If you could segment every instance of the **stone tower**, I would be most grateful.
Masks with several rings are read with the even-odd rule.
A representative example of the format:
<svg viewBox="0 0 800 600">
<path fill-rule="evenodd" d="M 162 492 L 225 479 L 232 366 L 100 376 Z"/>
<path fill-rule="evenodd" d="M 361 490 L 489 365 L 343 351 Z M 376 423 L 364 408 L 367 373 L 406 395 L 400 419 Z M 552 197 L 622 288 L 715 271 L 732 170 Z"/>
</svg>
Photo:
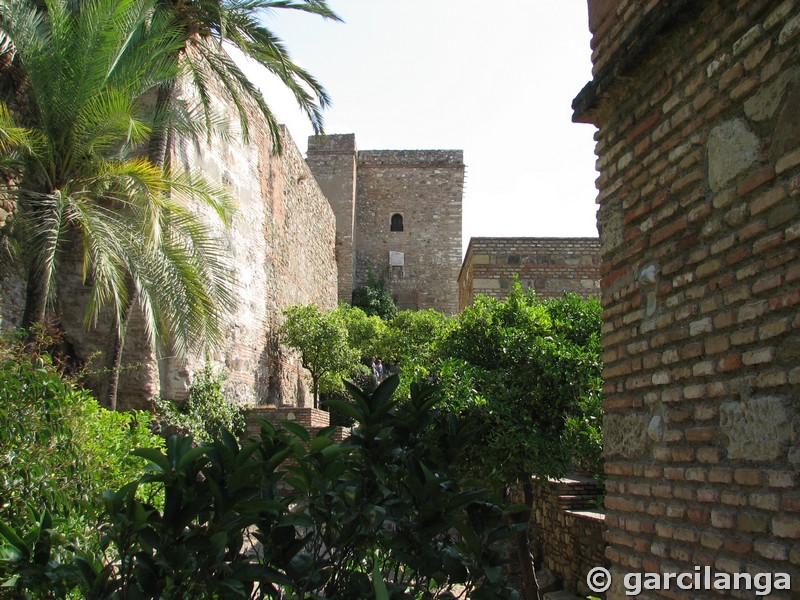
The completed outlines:
<svg viewBox="0 0 800 600">
<path fill-rule="evenodd" d="M 458 310 L 458 274 L 461 266 L 462 204 L 464 181 L 463 153 L 459 150 L 357 151 L 353 134 L 309 138 L 307 162 L 335 212 L 337 224 L 336 245 L 340 300 L 350 301 L 353 288 L 366 284 L 369 272 L 384 276 L 394 300 L 400 309 L 419 309 L 432 308 L 451 314 Z"/>
</svg>

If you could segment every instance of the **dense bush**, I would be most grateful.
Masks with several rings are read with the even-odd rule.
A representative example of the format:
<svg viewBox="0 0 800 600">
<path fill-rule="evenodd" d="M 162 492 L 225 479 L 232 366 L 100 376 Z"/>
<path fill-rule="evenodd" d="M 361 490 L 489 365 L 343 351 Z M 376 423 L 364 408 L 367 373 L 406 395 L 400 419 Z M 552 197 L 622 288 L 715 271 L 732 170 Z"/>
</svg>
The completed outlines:
<svg viewBox="0 0 800 600">
<path fill-rule="evenodd" d="M 242 411 L 227 400 L 222 391 L 224 376 L 216 374 L 210 365 L 206 365 L 194 378 L 186 399 L 181 403 L 159 398 L 156 402 L 158 419 L 157 424 L 159 431 L 167 436 L 177 431 L 190 436 L 199 441 L 209 442 L 220 437 L 223 431 L 228 430 L 238 436 L 244 433 L 245 423 Z"/>
<path fill-rule="evenodd" d="M 332 402 L 332 408 L 347 413 L 358 425 L 351 437 L 341 443 L 334 442 L 328 429 L 311 438 L 305 429 L 290 423 L 277 430 L 263 421 L 259 439 L 240 444 L 226 431 L 215 441 L 196 446 L 191 438 L 172 436 L 165 449 L 143 448 L 133 453 L 149 461 L 149 472 L 134 482 L 104 496 L 108 525 L 105 529 L 105 562 L 77 557 L 70 563 L 45 562 L 33 573 L 21 553 L 5 552 L 5 565 L 17 566 L 18 588 L 38 591 L 46 581 L 51 598 L 77 593 L 87 598 L 231 599 L 235 598 L 316 599 L 403 599 L 454 598 L 453 586 L 462 585 L 474 600 L 517 598 L 502 578 L 503 557 L 496 546 L 518 529 L 503 523 L 506 513 L 479 484 L 453 476 L 449 469 L 450 451 L 466 442 L 453 431 L 443 431 L 432 441 L 429 427 L 436 415 L 434 391 L 415 386 L 409 402 L 399 403 L 392 397 L 398 378 L 392 377 L 370 394 L 350 386 L 354 404 Z M 164 487 L 163 508 L 137 497 L 138 486 L 155 484 Z M 21 540 L 1 530 L 8 540 L 3 549 L 25 546 Z"/>
<path fill-rule="evenodd" d="M 385 320 L 391 319 L 397 312 L 397 307 L 387 288 L 384 276 L 378 276 L 370 269 L 368 273 L 368 280 L 365 285 L 355 288 L 352 292 L 351 305 L 362 310 L 369 316 L 377 316 Z"/>
<path fill-rule="evenodd" d="M 101 541 L 98 529 L 104 521 L 100 496 L 106 489 L 115 489 L 141 476 L 146 466 L 145 459 L 130 455 L 130 450 L 143 445 L 158 447 L 162 440 L 150 433 L 150 415 L 146 413 L 115 413 L 100 407 L 94 398 L 71 379 L 62 375 L 47 354 L 39 350 L 36 344 L 3 339 L 0 344 L 0 500 L 1 541 L 6 540 L 0 555 L 0 580 L 4 580 L 14 571 L 24 570 L 32 581 L 37 580 L 43 594 L 49 590 L 49 579 L 40 575 L 50 561 L 58 562 L 72 555 L 72 548 L 79 547 L 91 555 L 99 549 Z M 139 492 L 151 499 L 156 490 L 144 486 Z M 21 548 L 8 543 L 9 538 L 18 538 Z"/>
<path fill-rule="evenodd" d="M 540 300 L 531 292 L 524 293 L 518 284 L 505 301 L 481 296 L 457 317 L 442 346 L 442 360 L 439 372 L 446 405 L 479 439 L 463 459 L 463 464 L 479 477 L 504 485 L 534 474 L 544 477 L 559 476 L 567 470 L 579 467 L 593 472 L 600 469 L 600 422 L 602 395 L 600 330 L 601 314 L 597 300 L 586 301 L 574 295 L 547 301 Z"/>
</svg>

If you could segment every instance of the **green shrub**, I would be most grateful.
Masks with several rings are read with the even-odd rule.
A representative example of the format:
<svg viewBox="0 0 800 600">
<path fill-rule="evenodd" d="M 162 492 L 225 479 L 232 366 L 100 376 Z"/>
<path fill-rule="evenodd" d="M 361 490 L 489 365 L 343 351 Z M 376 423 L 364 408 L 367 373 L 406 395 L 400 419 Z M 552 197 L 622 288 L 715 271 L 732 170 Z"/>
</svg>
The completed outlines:
<svg viewBox="0 0 800 600">
<path fill-rule="evenodd" d="M 359 308 L 365 312 L 367 316 L 377 316 L 387 321 L 396 315 L 398 309 L 386 285 L 385 277 L 376 275 L 371 269 L 368 272 L 368 282 L 364 285 L 353 289 L 351 301 L 352 306 Z"/>
<path fill-rule="evenodd" d="M 39 349 L 49 341 L 40 338 L 39 343 L 24 343 L 4 337 L 0 342 L 0 509 L 0 582 L 13 573 L 22 574 L 17 585 L 45 594 L 37 597 L 49 597 L 60 588 L 42 571 L 72 559 L 74 548 L 81 548 L 86 555 L 97 555 L 101 542 L 100 529 L 104 522 L 101 493 L 141 477 L 147 460 L 130 454 L 131 450 L 142 445 L 157 447 L 163 442 L 150 433 L 150 415 L 142 412 L 115 413 L 102 408 L 87 390 L 82 389 L 71 379 L 62 375 L 48 355 Z M 157 490 L 146 486 L 139 491 L 153 501 Z"/>
<path fill-rule="evenodd" d="M 498 546 L 520 529 L 503 523 L 509 511 L 492 502 L 490 494 L 478 484 L 451 475 L 449 450 L 466 442 L 454 432 L 444 432 L 432 440 L 428 429 L 437 411 L 434 391 L 414 386 L 409 402 L 398 403 L 393 397 L 397 376 L 382 383 L 371 395 L 349 385 L 353 404 L 333 402 L 331 408 L 345 413 L 358 423 L 352 436 L 340 444 L 333 440 L 331 428 L 320 432 L 312 439 L 305 429 L 289 422 L 280 430 L 263 421 L 260 438 L 240 443 L 225 430 L 217 440 L 196 446 L 190 437 L 171 436 L 165 448 L 136 449 L 135 454 L 150 461 L 148 472 L 133 483 L 103 497 L 110 525 L 105 529 L 105 562 L 77 559 L 68 565 L 40 564 L 37 569 L 17 572 L 32 590 L 44 580 L 52 589 L 93 598 L 234 599 L 255 597 L 281 599 L 454 599 L 453 586 L 460 585 L 475 599 L 500 600 L 519 598 L 502 578 L 503 554 Z M 164 486 L 164 503 L 159 507 L 144 501 L 135 492 L 141 484 Z M 26 545 L 9 534 L 9 548 Z M 50 524 L 45 516 L 41 532 Z"/>
<path fill-rule="evenodd" d="M 245 427 L 245 420 L 241 410 L 226 400 L 222 390 L 224 377 L 215 373 L 211 366 L 207 364 L 196 376 L 189 390 L 187 398 L 181 403 L 159 398 L 156 402 L 159 430 L 166 435 L 177 432 L 186 435 L 191 435 L 196 441 L 207 442 L 219 438 L 223 431 L 231 431 L 238 436 L 243 434 Z"/>
</svg>

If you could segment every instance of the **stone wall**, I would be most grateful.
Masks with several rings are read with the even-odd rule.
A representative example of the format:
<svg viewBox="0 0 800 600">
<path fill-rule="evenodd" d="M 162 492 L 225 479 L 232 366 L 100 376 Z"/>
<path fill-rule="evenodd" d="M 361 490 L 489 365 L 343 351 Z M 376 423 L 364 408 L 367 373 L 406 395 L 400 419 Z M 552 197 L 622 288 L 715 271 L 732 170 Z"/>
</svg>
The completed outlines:
<svg viewBox="0 0 800 600">
<path fill-rule="evenodd" d="M 458 309 L 458 274 L 461 263 L 462 200 L 464 181 L 463 152 L 450 150 L 374 151 L 356 151 L 353 136 L 333 135 L 322 138 L 310 138 L 307 161 L 337 213 L 337 257 L 339 268 L 340 298 L 349 301 L 348 284 L 357 287 L 367 283 L 369 270 L 384 278 L 398 306 L 405 309 L 433 308 L 451 314 Z M 354 230 L 351 226 L 353 158 L 355 155 L 355 211 Z M 391 219 L 398 214 L 403 222 L 402 231 L 391 231 Z"/>
<path fill-rule="evenodd" d="M 222 347 L 207 358 L 214 369 L 228 375 L 223 388 L 228 399 L 240 405 L 280 404 L 303 405 L 310 403 L 310 380 L 295 353 L 280 345 L 276 333 L 283 319 L 281 311 L 292 304 L 316 303 L 325 310 L 336 307 L 335 216 L 298 149 L 284 129 L 284 151 L 279 157 L 272 152 L 271 141 L 264 120 L 250 107 L 250 138 L 246 141 L 233 132 L 226 136 L 215 135 L 210 142 L 182 140 L 173 151 L 173 165 L 197 170 L 212 181 L 222 181 L 229 187 L 237 206 L 229 231 L 217 227 L 227 244 L 234 300 Z M 155 358 L 150 349 L 141 318 L 135 315 L 129 328 L 124 352 L 119 397 L 121 407 L 146 407 L 157 395 L 178 400 L 185 396 L 195 372 L 204 367 L 205 356 Z M 90 331 L 83 329 L 84 288 L 80 283 L 79 264 L 66 259 L 60 268 L 61 311 L 68 340 L 82 358 L 109 351 L 109 326 L 105 323 Z M 8 284 L 3 281 L 3 326 L 19 324 L 21 309 L 6 310 L 7 301 L 20 295 L 5 295 Z M 236 112 L 216 98 L 217 109 L 235 116 Z M 219 223 L 214 214 L 198 207 L 212 223 Z M 106 359 L 99 355 L 91 365 L 102 367 Z"/>
<path fill-rule="evenodd" d="M 471 305 L 475 297 L 480 294 L 501 299 L 507 296 L 513 284 L 514 275 L 518 275 L 523 289 L 533 289 L 542 298 L 560 297 L 565 292 L 574 292 L 585 298 L 589 296 L 599 296 L 600 267 L 599 242 L 597 238 L 480 238 L 471 238 L 458 279 L 459 291 L 459 311 Z"/>
<path fill-rule="evenodd" d="M 602 489 L 591 479 L 576 477 L 556 480 L 537 485 L 531 525 L 531 542 L 536 551 L 537 568 L 547 569 L 555 576 L 565 590 L 585 596 L 591 593 L 586 586 L 586 576 L 593 568 L 605 566 L 604 513 L 596 509 L 595 502 L 602 496 Z"/>
<path fill-rule="evenodd" d="M 316 303 L 323 309 L 335 309 L 337 298 L 335 251 L 335 218 L 332 210 L 288 132 L 283 130 L 283 154 L 274 155 L 265 123 L 253 114 L 249 141 L 215 139 L 210 145 L 181 144 L 176 157 L 183 166 L 200 170 L 208 177 L 225 182 L 230 188 L 238 204 L 232 227 L 226 235 L 231 256 L 232 277 L 236 283 L 236 301 L 223 349 L 211 357 L 213 365 L 223 370 L 228 376 L 225 386 L 226 397 L 240 405 L 281 404 L 305 405 L 310 402 L 310 381 L 295 354 L 279 344 L 276 336 L 284 308 L 296 304 Z M 162 396 L 180 399 L 191 382 L 191 374 L 203 365 L 202 357 L 192 357 L 187 360 L 169 361 L 162 368 Z"/>
<path fill-rule="evenodd" d="M 354 133 L 330 136 L 310 136 L 308 143 L 307 162 L 325 196 L 329 201 L 334 212 L 336 220 L 336 259 L 338 270 L 338 296 L 340 301 L 350 302 L 352 297 L 353 281 L 355 270 L 355 238 L 356 147 Z"/>
<path fill-rule="evenodd" d="M 770 598 L 796 598 L 800 592 L 800 497 L 798 490 L 800 406 L 800 258 L 800 3 L 796 0 L 686 1 L 590 1 L 594 35 L 594 79 L 574 101 L 575 120 L 597 124 L 598 179 L 604 320 L 606 492 L 608 557 L 615 578 L 608 598 L 625 598 L 624 572 L 694 572 L 695 565 L 715 572 L 790 573 L 793 591 L 774 591 Z M 754 591 L 686 591 L 673 588 L 669 591 L 648 591 L 638 597 L 682 599 L 724 597 L 753 598 Z"/>
</svg>

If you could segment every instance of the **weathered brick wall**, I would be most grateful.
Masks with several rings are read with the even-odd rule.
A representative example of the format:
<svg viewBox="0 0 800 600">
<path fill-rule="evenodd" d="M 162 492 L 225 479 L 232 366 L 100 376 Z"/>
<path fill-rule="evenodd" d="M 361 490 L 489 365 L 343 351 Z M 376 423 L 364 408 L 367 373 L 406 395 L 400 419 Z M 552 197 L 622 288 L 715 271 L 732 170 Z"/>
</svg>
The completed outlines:
<svg viewBox="0 0 800 600">
<path fill-rule="evenodd" d="M 609 598 L 623 598 L 622 574 L 629 571 L 693 572 L 694 565 L 711 567 L 715 572 L 790 573 L 793 591 L 774 591 L 770 598 L 796 598 L 800 592 L 800 504 L 798 488 L 800 397 L 800 285 L 800 211 L 800 1 L 679 2 L 616 3 L 590 1 L 590 8 L 613 4 L 613 26 L 595 29 L 595 80 L 575 99 L 576 120 L 596 123 L 598 158 L 606 390 L 605 445 L 609 557 L 615 577 Z M 754 597 L 754 591 L 683 591 L 644 592 L 640 598 Z M 616 46 L 625 48 L 625 62 L 611 54 Z"/>
<path fill-rule="evenodd" d="M 574 292 L 584 297 L 599 296 L 600 266 L 600 244 L 598 238 L 493 238 L 473 237 L 470 241 L 458 279 L 459 291 L 459 311 L 471 305 L 475 297 L 480 294 L 501 299 L 507 296 L 512 287 L 514 276 L 518 275 L 523 289 L 534 289 L 540 297 L 547 298 L 560 297 L 565 292 Z"/>
<path fill-rule="evenodd" d="M 246 412 L 246 419 L 245 438 L 258 439 L 261 429 L 261 420 L 265 421 L 278 428 L 285 422 L 290 422 L 299 425 L 308 430 L 312 438 L 322 429 L 330 426 L 330 412 L 311 407 L 273 406 L 249 408 Z M 334 441 L 340 442 L 350 435 L 350 428 L 336 427 L 332 436 Z"/>
<path fill-rule="evenodd" d="M 338 270 L 338 296 L 340 301 L 351 302 L 355 264 L 355 237 L 356 147 L 354 133 L 328 136 L 310 136 L 308 143 L 307 162 L 325 196 L 328 200 L 334 212 L 336 220 L 336 259 Z"/>
</svg>

